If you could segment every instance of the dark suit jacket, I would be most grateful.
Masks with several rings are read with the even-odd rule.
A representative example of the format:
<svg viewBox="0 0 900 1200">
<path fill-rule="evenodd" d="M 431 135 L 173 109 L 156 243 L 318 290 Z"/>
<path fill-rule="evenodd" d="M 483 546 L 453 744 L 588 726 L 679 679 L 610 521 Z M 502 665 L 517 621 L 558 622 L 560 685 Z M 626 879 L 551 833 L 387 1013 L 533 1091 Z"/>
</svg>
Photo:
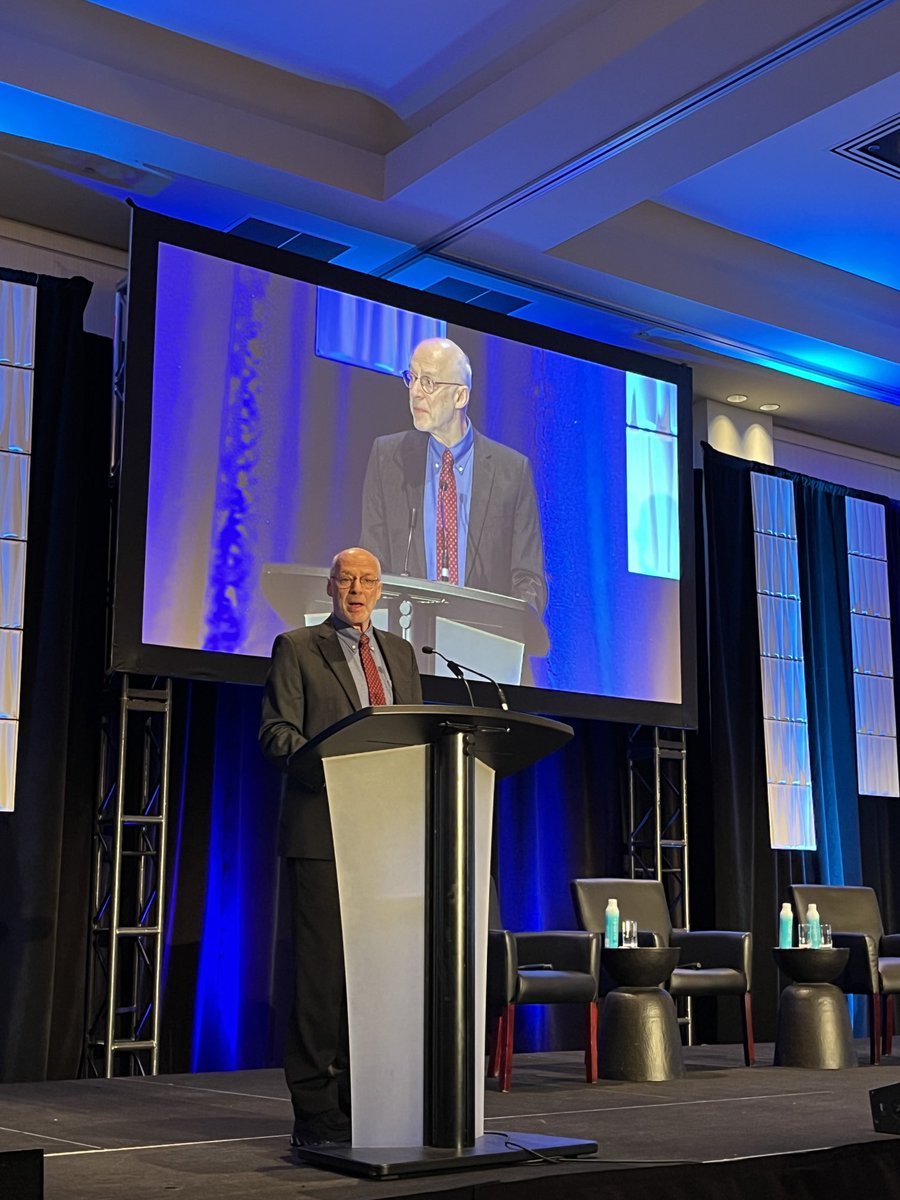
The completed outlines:
<svg viewBox="0 0 900 1200">
<path fill-rule="evenodd" d="M 522 599 L 542 614 L 546 601 L 542 533 L 530 463 L 522 454 L 474 431 L 473 477 L 464 585 Z M 361 545 L 377 556 L 386 573 L 426 578 L 423 499 L 428 434 L 417 430 L 376 438 L 371 451 L 363 488 Z M 413 508 L 416 512 L 411 544 L 409 539 Z"/>
<path fill-rule="evenodd" d="M 330 622 L 287 632 L 276 637 L 264 693 L 259 742 L 265 757 L 286 772 L 292 756 L 314 736 L 360 708 L 358 693 L 334 626 Z M 285 773 L 279 839 L 279 853 L 289 857 L 333 859 L 334 855 L 326 793 L 321 772 L 314 772 L 303 780 Z M 422 701 L 421 680 L 412 646 L 395 635 L 374 631 L 392 680 L 395 704 L 416 704 Z"/>
</svg>

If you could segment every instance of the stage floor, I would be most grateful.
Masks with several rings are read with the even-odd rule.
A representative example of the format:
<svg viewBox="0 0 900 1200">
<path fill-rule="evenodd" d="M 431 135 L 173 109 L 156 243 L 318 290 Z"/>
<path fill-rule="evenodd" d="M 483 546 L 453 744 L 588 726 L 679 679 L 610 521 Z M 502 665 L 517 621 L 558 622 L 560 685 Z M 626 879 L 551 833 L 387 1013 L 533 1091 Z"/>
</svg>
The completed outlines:
<svg viewBox="0 0 900 1200">
<path fill-rule="evenodd" d="M 812 1071 L 772 1067 L 772 1046 L 759 1046 L 757 1066 L 744 1069 L 739 1046 L 687 1048 L 687 1079 L 665 1083 L 641 1084 L 602 1081 L 594 1086 L 583 1085 L 580 1053 L 516 1056 L 512 1092 L 501 1096 L 488 1082 L 485 1130 L 590 1139 L 599 1143 L 597 1158 L 496 1168 L 397 1181 L 360 1180 L 292 1163 L 288 1143 L 292 1112 L 278 1070 L 184 1076 L 8 1085 L 0 1088 L 0 1152 L 43 1148 L 46 1200 L 95 1200 L 99 1197 L 158 1198 L 171 1195 L 183 1200 L 263 1200 L 300 1195 L 338 1200 L 425 1196 L 492 1200 L 499 1185 L 505 1200 L 602 1195 L 605 1200 L 642 1194 L 665 1181 L 667 1199 L 683 1190 L 692 1196 L 740 1196 L 771 1187 L 769 1181 L 802 1170 L 805 1179 L 795 1195 L 840 1197 L 840 1170 L 848 1171 L 861 1195 L 868 1179 L 879 1184 L 879 1195 L 900 1195 L 900 1138 L 873 1132 L 868 1091 L 900 1080 L 900 1052 L 874 1068 L 867 1064 L 867 1043 L 857 1042 L 860 1067 L 841 1071 Z"/>
</svg>

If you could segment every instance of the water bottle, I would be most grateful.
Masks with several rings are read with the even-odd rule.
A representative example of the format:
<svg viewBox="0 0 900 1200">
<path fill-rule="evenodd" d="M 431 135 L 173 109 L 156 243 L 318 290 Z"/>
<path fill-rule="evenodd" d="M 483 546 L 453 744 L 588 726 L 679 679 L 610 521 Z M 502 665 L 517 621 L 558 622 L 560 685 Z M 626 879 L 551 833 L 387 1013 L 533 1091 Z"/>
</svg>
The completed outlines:
<svg viewBox="0 0 900 1200">
<path fill-rule="evenodd" d="M 605 946 L 611 949 L 619 947 L 619 933 L 620 915 L 616 898 L 610 898 L 605 913 Z"/>
<path fill-rule="evenodd" d="M 811 948 L 815 949 L 821 947 L 821 923 L 816 904 L 812 903 L 807 907 L 806 920 L 809 927 L 809 943 Z"/>
<path fill-rule="evenodd" d="M 791 948 L 793 943 L 793 918 L 792 909 L 790 903 L 786 902 L 782 905 L 779 917 L 779 948 Z"/>
</svg>

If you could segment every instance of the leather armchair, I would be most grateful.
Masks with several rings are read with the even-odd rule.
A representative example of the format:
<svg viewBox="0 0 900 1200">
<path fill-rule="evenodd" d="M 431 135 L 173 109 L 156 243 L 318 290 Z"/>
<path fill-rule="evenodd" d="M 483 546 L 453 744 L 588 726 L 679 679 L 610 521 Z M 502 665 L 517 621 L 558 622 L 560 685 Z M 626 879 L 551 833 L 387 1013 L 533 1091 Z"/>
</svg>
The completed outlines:
<svg viewBox="0 0 900 1200">
<path fill-rule="evenodd" d="M 797 921 L 805 921 L 808 904 L 815 903 L 821 920 L 831 924 L 834 945 L 850 949 L 847 967 L 834 983 L 846 993 L 868 996 L 868 1005 L 871 1063 L 878 1064 L 881 1054 L 891 1053 L 893 1037 L 893 1012 L 892 997 L 900 992 L 900 934 L 885 934 L 877 896 L 870 887 L 795 884 L 790 887 Z"/>
<path fill-rule="evenodd" d="M 516 1007 L 522 1004 L 578 1003 L 585 1008 L 585 1074 L 588 1084 L 597 1081 L 597 1018 L 599 979 L 600 940 L 598 935 L 576 931 L 554 931 L 515 933 L 503 927 L 495 888 L 492 881 L 488 939 L 487 1001 L 489 1053 L 488 1076 L 498 1078 L 500 1091 L 510 1091 Z"/>
<path fill-rule="evenodd" d="M 740 997 L 745 1065 L 751 1066 L 756 1061 L 752 1026 L 751 983 L 752 938 L 749 932 L 725 931 L 692 931 L 672 927 L 663 886 L 658 880 L 606 878 L 572 880 L 571 887 L 576 914 L 582 929 L 604 931 L 605 911 L 610 897 L 616 897 L 622 918 L 638 921 L 639 941 L 662 946 L 681 947 L 680 965 L 673 972 L 665 986 L 674 999 L 681 997 L 731 996 Z M 610 988 L 612 981 L 604 976 L 601 950 L 601 996 Z"/>
</svg>

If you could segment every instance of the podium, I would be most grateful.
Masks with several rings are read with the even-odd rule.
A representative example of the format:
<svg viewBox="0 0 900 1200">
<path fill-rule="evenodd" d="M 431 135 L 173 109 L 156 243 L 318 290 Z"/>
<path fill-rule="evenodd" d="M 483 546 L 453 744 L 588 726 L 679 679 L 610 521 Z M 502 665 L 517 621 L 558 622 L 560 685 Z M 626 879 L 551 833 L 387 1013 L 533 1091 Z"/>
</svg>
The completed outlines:
<svg viewBox="0 0 900 1200">
<path fill-rule="evenodd" d="M 350 1047 L 353 1145 L 298 1148 L 294 1153 L 304 1161 L 353 1175 L 384 1178 L 526 1161 L 533 1153 L 571 1156 L 596 1152 L 596 1142 L 522 1134 L 483 1133 L 484 1025 L 490 852 L 494 778 L 519 771 L 565 744 L 573 734 L 568 726 L 541 717 L 486 708 L 416 705 L 365 708 L 326 730 L 295 755 L 291 768 L 302 776 L 322 763 L 329 799 L 343 927 Z"/>
<path fill-rule="evenodd" d="M 527 680 L 527 657 L 545 655 L 549 648 L 547 629 L 537 612 L 524 600 L 466 587 L 402 576 L 382 575 L 382 595 L 372 616 L 376 626 L 399 635 L 418 648 L 431 644 L 448 657 L 461 662 L 478 662 L 485 673 L 503 684 L 518 684 Z M 268 602 L 290 629 L 321 621 L 332 611 L 325 591 L 330 568 L 268 562 L 262 568 L 261 587 Z M 425 665 L 436 670 L 434 659 Z"/>
</svg>

